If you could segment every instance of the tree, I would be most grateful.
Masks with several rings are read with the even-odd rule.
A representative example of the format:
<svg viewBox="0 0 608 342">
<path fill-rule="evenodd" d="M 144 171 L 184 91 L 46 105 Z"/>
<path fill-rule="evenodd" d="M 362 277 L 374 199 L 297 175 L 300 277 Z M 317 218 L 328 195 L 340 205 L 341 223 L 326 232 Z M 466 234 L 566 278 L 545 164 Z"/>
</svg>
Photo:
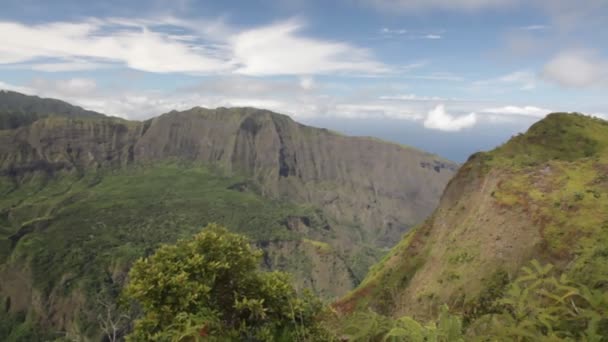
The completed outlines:
<svg viewBox="0 0 608 342">
<path fill-rule="evenodd" d="M 105 339 L 111 342 L 115 342 L 120 340 L 128 326 L 130 321 L 130 315 L 121 312 L 119 307 L 116 302 L 103 297 L 100 294 L 97 299 L 98 306 L 101 310 L 99 313 L 97 318 L 101 329 L 105 336 Z"/>
<path fill-rule="evenodd" d="M 157 341 L 238 340 L 261 341 L 286 340 L 309 340 L 311 334 L 319 334 L 321 330 L 316 325 L 315 317 L 322 307 L 319 301 L 310 296 L 298 296 L 286 274 L 279 272 L 264 272 L 259 270 L 261 251 L 253 248 L 245 237 L 228 232 L 224 227 L 212 224 L 191 239 L 179 241 L 176 245 L 163 245 L 152 256 L 138 260 L 130 271 L 130 280 L 123 295 L 139 303 L 144 316 L 136 320 L 134 330 L 126 339 L 133 341 Z"/>
</svg>

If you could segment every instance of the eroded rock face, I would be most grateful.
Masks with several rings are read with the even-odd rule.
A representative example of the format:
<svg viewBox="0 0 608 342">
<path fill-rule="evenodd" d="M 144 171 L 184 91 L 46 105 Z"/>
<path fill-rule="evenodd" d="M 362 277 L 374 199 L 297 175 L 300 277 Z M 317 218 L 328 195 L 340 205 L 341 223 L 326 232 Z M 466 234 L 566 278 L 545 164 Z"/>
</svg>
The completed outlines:
<svg viewBox="0 0 608 342">
<path fill-rule="evenodd" d="M 110 118 L 70 118 L 56 117 L 41 119 L 30 125 L 13 130 L 4 130 L 0 135 L 0 172 L 17 176 L 24 172 L 40 169 L 52 172 L 58 169 L 81 170 L 108 166 L 117 167 L 139 162 L 143 163 L 176 159 L 215 165 L 229 173 L 240 174 L 253 178 L 265 195 L 318 206 L 338 222 L 348 222 L 362 227 L 362 238 L 379 246 L 392 246 L 403 232 L 426 217 L 434 208 L 445 185 L 455 172 L 456 165 L 426 153 L 392 144 L 365 138 L 343 136 L 324 130 L 298 124 L 286 116 L 251 108 L 220 109 L 214 110 L 195 108 L 184 112 L 172 112 L 145 122 L 133 122 Z"/>
<path fill-rule="evenodd" d="M 434 207 L 443 187 L 456 169 L 455 165 L 419 151 L 364 138 L 345 137 L 323 130 L 300 125 L 285 116 L 250 108 L 209 110 L 197 108 L 186 112 L 173 112 L 143 123 L 109 119 L 93 120 L 56 118 L 40 120 L 31 125 L 1 136 L 0 159 L 3 172 L 16 173 L 35 168 L 47 168 L 51 171 L 57 168 L 83 168 L 126 165 L 130 163 L 174 159 L 216 164 L 227 171 L 251 176 L 260 183 L 265 194 L 320 205 L 338 221 L 351 221 L 367 228 L 376 244 L 389 246 L 409 227 L 424 218 Z"/>
</svg>

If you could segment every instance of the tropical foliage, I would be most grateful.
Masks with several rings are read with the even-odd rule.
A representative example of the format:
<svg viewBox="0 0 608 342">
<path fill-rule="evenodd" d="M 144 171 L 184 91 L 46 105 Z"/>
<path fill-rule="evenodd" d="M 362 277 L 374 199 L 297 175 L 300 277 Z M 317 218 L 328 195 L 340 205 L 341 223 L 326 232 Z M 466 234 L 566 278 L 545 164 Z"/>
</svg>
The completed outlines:
<svg viewBox="0 0 608 342">
<path fill-rule="evenodd" d="M 136 320 L 134 330 L 126 339 L 132 341 L 195 341 L 199 340 L 272 341 L 294 341 L 317 340 L 323 337 L 323 331 L 316 323 L 316 316 L 321 313 L 322 306 L 319 301 L 310 295 L 298 295 L 292 286 L 288 275 L 278 272 L 264 272 L 259 269 L 260 250 L 253 249 L 245 237 L 228 232 L 224 227 L 212 224 L 191 239 L 179 241 L 176 245 L 161 246 L 152 257 L 137 260 L 130 273 L 130 280 L 124 292 L 125 296 L 137 302 L 143 310 L 143 316 Z"/>
<path fill-rule="evenodd" d="M 571 281 L 566 274 L 562 273 L 559 277 L 553 274 L 553 265 L 543 265 L 536 261 L 532 261 L 530 265 L 522 268 L 523 275 L 510 284 L 503 298 L 497 301 L 505 308 L 500 314 L 484 316 L 472 325 L 471 334 L 491 336 L 504 340 L 529 341 L 605 341 L 608 336 L 608 292 L 601 289 L 591 289 L 584 285 Z"/>
</svg>

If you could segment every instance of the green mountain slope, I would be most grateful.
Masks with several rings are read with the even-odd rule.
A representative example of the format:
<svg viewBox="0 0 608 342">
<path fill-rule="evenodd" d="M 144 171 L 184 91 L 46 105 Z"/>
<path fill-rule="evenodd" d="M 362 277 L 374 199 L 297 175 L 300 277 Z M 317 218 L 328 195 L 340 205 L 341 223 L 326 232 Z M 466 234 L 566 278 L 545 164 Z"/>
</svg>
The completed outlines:
<svg viewBox="0 0 608 342">
<path fill-rule="evenodd" d="M 62 101 L 53 99 L 45 99 L 33 96 L 29 96 L 10 91 L 0 90 L 0 130 L 5 129 L 13 129 L 18 127 L 27 125 L 41 118 L 52 116 L 73 117 L 102 117 L 102 114 L 86 110 L 80 107 L 74 106 Z"/>
<path fill-rule="evenodd" d="M 150 254 L 160 244 L 193 235 L 209 222 L 221 223 L 252 238 L 265 252 L 264 263 L 267 268 L 285 270 L 293 274 L 297 287 L 311 288 L 326 299 L 342 295 L 358 283 L 384 248 L 394 245 L 400 235 L 432 211 L 442 189 L 456 169 L 456 165 L 420 151 L 366 138 L 352 138 L 301 125 L 282 115 L 252 108 L 216 109 L 195 108 L 185 112 L 172 112 L 142 123 L 97 115 L 71 115 L 76 112 L 40 109 L 32 122 L 24 121 L 14 129 L 0 129 L 0 294 L 5 304 L 4 319 L 12 332 L 31 331 L 31 323 L 39 323 L 48 330 L 87 336 L 98 334 L 96 293 L 117 293 L 124 282 L 127 271 L 135 258 Z"/>
<path fill-rule="evenodd" d="M 475 308 L 501 290 L 503 286 L 516 276 L 518 270 L 532 259 L 556 265 L 558 272 L 566 273 L 573 279 L 593 289 L 608 288 L 608 122 L 576 114 L 551 114 L 531 127 L 527 133 L 518 136 L 493 151 L 473 155 L 450 182 L 443 195 L 438 208 L 425 222 L 407 234 L 401 242 L 378 265 L 374 266 L 364 281 L 358 288 L 335 305 L 345 313 L 370 306 L 381 312 L 396 316 L 407 314 L 424 320 L 436 317 L 441 303 L 448 303 L 453 310 L 467 312 Z"/>
</svg>

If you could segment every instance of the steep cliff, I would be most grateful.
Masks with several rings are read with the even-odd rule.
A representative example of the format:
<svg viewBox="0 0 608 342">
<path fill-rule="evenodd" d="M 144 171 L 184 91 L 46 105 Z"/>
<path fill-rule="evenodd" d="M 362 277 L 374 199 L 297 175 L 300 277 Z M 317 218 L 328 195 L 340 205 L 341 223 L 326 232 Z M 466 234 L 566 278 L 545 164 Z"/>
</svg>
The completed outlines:
<svg viewBox="0 0 608 342">
<path fill-rule="evenodd" d="M 363 227 L 366 241 L 379 246 L 390 246 L 407 228 L 423 219 L 431 212 L 441 191 L 456 169 L 456 165 L 429 154 L 412 149 L 367 138 L 346 137 L 324 130 L 300 125 L 286 116 L 251 108 L 212 110 L 196 108 L 185 112 L 172 112 L 142 123 L 110 118 L 93 119 L 56 117 L 39 120 L 28 126 L 16 130 L 4 131 L 0 138 L 0 172 L 17 175 L 26 170 L 84 170 L 107 166 L 123 166 L 139 162 L 151 162 L 175 159 L 214 165 L 229 173 L 250 177 L 261 185 L 263 195 L 282 198 L 301 203 L 309 203 L 320 206 L 336 220 L 353 223 Z"/>
</svg>

